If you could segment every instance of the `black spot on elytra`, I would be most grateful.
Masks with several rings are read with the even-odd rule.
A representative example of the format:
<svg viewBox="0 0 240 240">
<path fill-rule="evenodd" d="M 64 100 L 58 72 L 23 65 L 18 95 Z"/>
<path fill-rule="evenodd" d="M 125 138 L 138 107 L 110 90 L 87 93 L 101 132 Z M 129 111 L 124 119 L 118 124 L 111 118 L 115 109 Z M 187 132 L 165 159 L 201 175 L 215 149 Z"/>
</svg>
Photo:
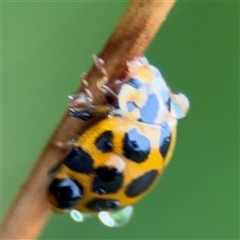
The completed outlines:
<svg viewBox="0 0 240 240">
<path fill-rule="evenodd" d="M 54 179 L 50 185 L 48 194 L 49 196 L 49 201 L 56 207 L 62 209 L 67 209 L 72 207 L 79 202 L 82 197 L 82 191 L 83 193 L 82 187 L 77 181 L 69 178 L 64 178 L 66 179 Z"/>
<path fill-rule="evenodd" d="M 88 174 L 93 172 L 93 160 L 90 155 L 81 148 L 79 147 L 75 147 L 77 148 L 73 148 L 72 150 L 67 156 L 64 161 L 64 163 L 67 167 L 76 172 Z"/>
<path fill-rule="evenodd" d="M 123 174 L 118 172 L 116 169 L 111 169 L 104 167 L 100 167 L 95 170 L 96 175 L 93 181 L 93 191 L 99 194 L 104 194 L 113 193 L 117 192 L 122 185 L 123 181 Z"/>
<path fill-rule="evenodd" d="M 102 152 L 104 153 L 112 151 L 113 147 L 113 135 L 112 131 L 106 131 L 104 132 L 96 139 L 95 144 L 98 149 Z"/>
<path fill-rule="evenodd" d="M 120 205 L 119 201 L 112 199 L 95 199 L 91 201 L 86 204 L 87 208 L 88 208 L 95 211 L 105 211 L 118 209 Z"/>
<path fill-rule="evenodd" d="M 125 193 L 128 197 L 135 197 L 141 194 L 148 189 L 155 179 L 158 174 L 158 171 L 156 170 L 152 170 L 133 180 L 127 187 Z"/>
<path fill-rule="evenodd" d="M 125 157 L 135 162 L 140 163 L 146 160 L 149 154 L 150 150 L 150 142 L 148 138 L 138 133 L 136 128 L 132 129 L 129 132 L 125 133 L 124 139 L 123 142 L 123 153 Z"/>
<path fill-rule="evenodd" d="M 168 152 L 171 141 L 171 130 L 168 124 L 167 123 L 163 123 L 162 125 L 161 123 L 160 141 L 160 145 L 159 150 L 161 154 L 163 157 L 164 158 L 165 158 Z"/>
</svg>

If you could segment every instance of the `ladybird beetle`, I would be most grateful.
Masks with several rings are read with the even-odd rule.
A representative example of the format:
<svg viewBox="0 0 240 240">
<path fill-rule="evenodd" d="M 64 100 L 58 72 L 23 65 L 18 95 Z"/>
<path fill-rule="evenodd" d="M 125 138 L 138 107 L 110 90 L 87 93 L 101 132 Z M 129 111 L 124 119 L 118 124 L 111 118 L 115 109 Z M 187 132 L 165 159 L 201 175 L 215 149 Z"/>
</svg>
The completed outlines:
<svg viewBox="0 0 240 240">
<path fill-rule="evenodd" d="M 101 116 L 100 120 L 84 132 L 75 142 L 71 150 L 65 158 L 53 171 L 53 179 L 48 192 L 50 201 L 56 209 L 70 210 L 71 216 L 77 221 L 82 221 L 86 215 L 97 213 L 100 220 L 107 226 L 121 226 L 129 220 L 132 212 L 132 205 L 141 199 L 152 187 L 157 181 L 170 160 L 175 145 L 177 120 L 185 116 L 189 107 L 188 99 L 182 94 L 173 94 L 166 83 L 158 69 L 148 63 L 145 57 L 136 58 L 127 63 L 128 69 L 127 78 L 123 81 L 116 80 L 114 89 L 107 86 L 108 77 L 104 67 L 104 62 L 95 56 L 95 63 L 98 69 L 104 74 L 97 84 L 100 90 L 106 97 L 108 104 L 101 106 L 94 106 L 91 92 L 87 88 L 87 80 L 82 81 L 85 91 L 70 96 L 69 110 L 71 116 L 85 120 L 95 116 Z"/>
</svg>

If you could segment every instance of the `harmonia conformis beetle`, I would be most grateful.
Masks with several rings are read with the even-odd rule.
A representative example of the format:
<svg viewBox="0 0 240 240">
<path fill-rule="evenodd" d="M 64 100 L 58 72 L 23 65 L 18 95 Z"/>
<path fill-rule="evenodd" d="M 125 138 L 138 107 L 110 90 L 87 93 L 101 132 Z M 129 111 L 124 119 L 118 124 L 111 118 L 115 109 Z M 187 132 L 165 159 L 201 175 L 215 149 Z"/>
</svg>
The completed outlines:
<svg viewBox="0 0 240 240">
<path fill-rule="evenodd" d="M 107 226 L 121 226 L 128 221 L 132 213 L 133 205 L 147 193 L 157 181 L 171 158 L 175 144 L 176 136 L 177 121 L 185 116 L 189 107 L 188 99 L 182 94 L 174 94 L 167 85 L 159 70 L 155 67 L 149 64 L 145 57 L 140 57 L 128 62 L 128 71 L 127 78 L 113 90 L 107 86 L 107 74 L 104 68 L 104 64 L 101 59 L 95 58 L 95 63 L 104 76 L 98 83 L 99 89 L 104 94 L 110 94 L 114 100 L 103 106 L 94 106 L 91 96 L 91 92 L 73 94 L 70 98 L 69 108 L 70 116 L 86 120 L 96 115 L 101 115 L 102 119 L 86 130 L 75 142 L 69 153 L 55 171 L 52 182 L 49 187 L 49 199 L 53 206 L 59 209 L 70 210 L 71 216 L 77 221 L 82 221 L 87 214 L 98 214 L 99 219 Z M 87 85 L 87 81 L 83 80 L 83 84 Z"/>
</svg>

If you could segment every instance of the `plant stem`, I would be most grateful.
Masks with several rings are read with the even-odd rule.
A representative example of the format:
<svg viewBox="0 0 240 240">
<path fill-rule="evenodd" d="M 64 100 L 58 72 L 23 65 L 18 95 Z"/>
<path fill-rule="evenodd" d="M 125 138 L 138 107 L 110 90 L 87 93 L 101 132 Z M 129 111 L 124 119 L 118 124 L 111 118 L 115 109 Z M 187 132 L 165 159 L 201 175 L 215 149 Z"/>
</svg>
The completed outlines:
<svg viewBox="0 0 240 240">
<path fill-rule="evenodd" d="M 47 173 L 54 165 L 64 158 L 66 152 L 60 148 L 56 147 L 55 142 L 60 141 L 64 143 L 72 139 L 78 134 L 84 131 L 92 122 L 86 122 L 69 117 L 67 112 L 65 113 L 48 142 L 25 182 L 20 189 L 5 217 L 1 226 L 1 239 L 33 239 L 37 238 L 51 214 L 51 207 L 46 198 L 46 193 L 50 180 Z M 103 49 L 98 56 L 105 61 L 105 68 L 108 74 L 110 83 L 115 79 L 120 79 L 124 77 L 126 73 L 126 62 L 138 56 L 142 56 L 154 36 L 159 28 L 165 20 L 171 9 L 174 4 L 175 0 L 151 0 L 145 1 L 133 0 L 124 15 Z M 97 89 L 96 84 L 96 80 L 100 77 L 99 72 L 94 65 L 90 70 L 86 77 L 89 84 L 89 89 L 93 94 L 94 100 L 94 104 L 104 104 L 105 99 L 101 95 Z"/>
</svg>

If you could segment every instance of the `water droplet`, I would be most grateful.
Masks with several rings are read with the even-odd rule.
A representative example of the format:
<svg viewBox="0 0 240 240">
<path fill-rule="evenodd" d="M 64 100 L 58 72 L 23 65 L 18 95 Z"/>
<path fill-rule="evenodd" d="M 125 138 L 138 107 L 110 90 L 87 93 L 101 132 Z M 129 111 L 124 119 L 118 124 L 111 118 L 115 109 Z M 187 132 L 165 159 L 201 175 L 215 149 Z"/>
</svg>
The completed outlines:
<svg viewBox="0 0 240 240">
<path fill-rule="evenodd" d="M 76 210 L 71 210 L 70 213 L 71 218 L 75 221 L 78 222 L 83 222 L 84 221 L 84 217 L 83 214 Z"/>
<path fill-rule="evenodd" d="M 98 216 L 101 222 L 105 225 L 109 227 L 120 227 L 124 225 L 129 222 L 130 219 L 132 215 L 133 209 L 133 208 L 134 207 L 130 206 L 125 207 L 125 208 L 118 211 L 111 212 L 103 211 L 98 214 Z"/>
<path fill-rule="evenodd" d="M 187 97 L 183 94 L 179 93 L 181 94 L 172 94 L 171 97 L 171 113 L 175 118 L 180 119 L 186 116 L 187 113 L 189 108 L 189 101 Z"/>
<path fill-rule="evenodd" d="M 107 226 L 112 227 L 114 227 L 115 223 L 114 220 L 113 220 L 108 212 L 103 212 L 105 211 L 101 212 L 100 211 L 99 216 L 100 220 Z"/>
</svg>

